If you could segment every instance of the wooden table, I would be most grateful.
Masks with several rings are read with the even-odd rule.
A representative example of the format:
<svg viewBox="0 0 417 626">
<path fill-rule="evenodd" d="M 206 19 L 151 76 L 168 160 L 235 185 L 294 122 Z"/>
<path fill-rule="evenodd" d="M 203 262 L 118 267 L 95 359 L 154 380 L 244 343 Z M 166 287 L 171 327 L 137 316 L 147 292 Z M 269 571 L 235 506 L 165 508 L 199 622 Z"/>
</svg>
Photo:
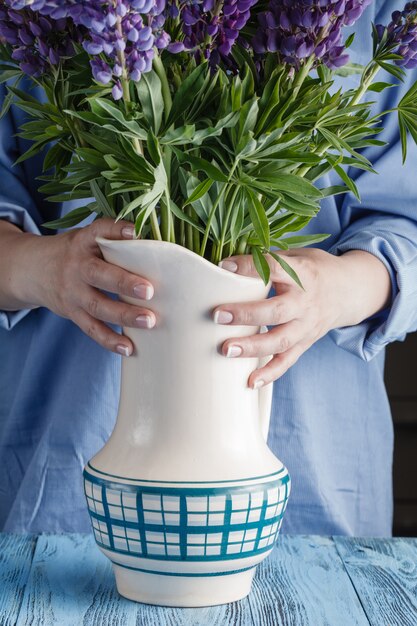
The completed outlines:
<svg viewBox="0 0 417 626">
<path fill-rule="evenodd" d="M 363 539 L 310 536 L 281 536 L 273 554 L 258 567 L 252 592 L 246 599 L 232 604 L 198 609 L 181 609 L 165 608 L 131 602 L 119 596 L 115 588 L 110 563 L 97 549 L 91 535 L 51 535 L 29 536 L 0 534 L 0 625 L 114 626 L 227 626 L 282 626 L 351 626 L 355 625 L 394 626 L 417 626 L 417 539 Z"/>
</svg>

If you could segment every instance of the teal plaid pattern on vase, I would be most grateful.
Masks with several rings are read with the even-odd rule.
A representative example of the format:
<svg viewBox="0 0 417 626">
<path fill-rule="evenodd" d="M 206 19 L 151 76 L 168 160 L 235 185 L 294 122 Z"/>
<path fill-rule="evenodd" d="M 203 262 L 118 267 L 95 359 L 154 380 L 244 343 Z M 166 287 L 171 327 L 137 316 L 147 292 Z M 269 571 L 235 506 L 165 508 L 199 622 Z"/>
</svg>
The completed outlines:
<svg viewBox="0 0 417 626">
<path fill-rule="evenodd" d="M 272 549 L 278 537 L 290 490 L 290 478 L 285 468 L 271 475 L 242 480 L 200 483 L 185 483 L 132 480 L 114 477 L 100 472 L 89 464 L 84 471 L 84 486 L 95 539 L 102 548 L 118 554 L 167 561 L 221 561 L 256 556 Z"/>
</svg>

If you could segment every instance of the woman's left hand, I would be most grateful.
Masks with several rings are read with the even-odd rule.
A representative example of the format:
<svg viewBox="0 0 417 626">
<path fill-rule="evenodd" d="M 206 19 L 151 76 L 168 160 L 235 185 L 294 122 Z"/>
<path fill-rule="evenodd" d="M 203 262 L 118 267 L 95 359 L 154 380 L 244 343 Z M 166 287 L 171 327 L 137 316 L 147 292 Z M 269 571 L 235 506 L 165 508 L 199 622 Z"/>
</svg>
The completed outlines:
<svg viewBox="0 0 417 626">
<path fill-rule="evenodd" d="M 389 305 L 391 294 L 391 279 L 385 266 L 375 255 L 354 249 L 338 257 L 318 249 L 306 248 L 279 253 L 296 272 L 305 289 L 300 288 L 273 257 L 266 255 L 271 272 L 271 279 L 276 295 L 263 301 L 219 305 L 213 312 L 214 321 L 221 324 L 263 326 L 274 326 L 266 333 L 226 340 L 222 346 L 222 355 L 230 357 L 261 357 L 269 355 L 274 356 L 265 366 L 254 371 L 249 377 L 248 386 L 258 388 L 275 380 L 284 374 L 310 346 L 334 328 L 356 325 Z M 221 264 L 224 269 L 248 276 L 259 277 L 250 254 L 226 258 Z"/>
</svg>

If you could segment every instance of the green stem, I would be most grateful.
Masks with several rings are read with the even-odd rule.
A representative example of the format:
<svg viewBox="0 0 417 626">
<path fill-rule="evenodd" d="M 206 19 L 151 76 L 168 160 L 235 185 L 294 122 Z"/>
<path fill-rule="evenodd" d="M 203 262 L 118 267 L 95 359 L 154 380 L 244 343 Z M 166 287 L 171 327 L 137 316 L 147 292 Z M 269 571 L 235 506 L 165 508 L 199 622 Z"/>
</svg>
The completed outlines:
<svg viewBox="0 0 417 626">
<path fill-rule="evenodd" d="M 229 174 L 227 182 L 225 182 L 211 209 L 207 221 L 204 235 L 199 254 L 200 256 L 204 256 L 209 235 L 210 231 L 211 223 L 213 219 L 216 210 L 230 182 L 234 172 L 239 162 L 236 160 L 233 165 Z"/>
<path fill-rule="evenodd" d="M 217 244 L 216 244 L 213 242 L 211 253 L 211 257 L 210 259 L 212 263 L 217 263 L 216 261 L 218 248 Z"/>
<path fill-rule="evenodd" d="M 185 224 L 183 220 L 179 220 L 180 223 L 179 228 L 179 243 L 181 246 L 185 246 Z"/>
<path fill-rule="evenodd" d="M 217 264 L 222 258 L 223 250 L 227 229 L 232 212 L 234 207 L 234 203 L 238 192 L 239 192 L 239 188 L 237 185 L 233 191 L 233 192 L 223 225 L 220 241 L 218 247 L 218 257 L 216 260 Z"/>
<path fill-rule="evenodd" d="M 163 65 L 160 56 L 156 51 L 153 61 L 153 67 L 161 82 L 161 86 L 162 96 L 164 103 L 164 116 L 166 122 L 172 107 L 172 99 L 168 79 Z"/>
<path fill-rule="evenodd" d="M 193 244 L 194 244 L 193 235 L 193 228 L 191 224 L 187 222 L 185 224 L 185 239 L 186 247 L 192 251 L 194 251 Z M 188 216 L 191 216 L 191 207 L 188 207 L 185 209 Z"/>
<path fill-rule="evenodd" d="M 150 216 L 152 232 L 153 232 L 153 239 L 158 240 L 162 241 L 163 239 L 160 230 L 156 213 L 155 209 L 151 214 Z"/>
<path fill-rule="evenodd" d="M 301 70 L 298 74 L 293 84 L 293 89 L 291 97 L 290 102 L 294 101 L 298 95 L 301 88 L 309 74 L 312 68 L 315 61 L 314 55 L 312 55 L 304 65 Z"/>
<path fill-rule="evenodd" d="M 245 254 L 246 250 L 248 235 L 243 235 L 240 239 L 237 248 L 237 253 L 238 255 Z"/>
<path fill-rule="evenodd" d="M 170 222 L 171 228 L 171 235 L 170 240 L 172 243 L 176 243 L 175 229 L 174 225 L 174 221 L 172 218 Z"/>
<path fill-rule="evenodd" d="M 160 211 L 161 221 L 160 228 L 163 241 L 170 241 L 170 214 L 169 207 L 166 201 L 161 197 L 160 204 Z"/>
<path fill-rule="evenodd" d="M 375 64 L 370 64 L 369 68 L 364 71 L 361 82 L 360 86 L 355 95 L 349 104 L 349 106 L 353 106 L 359 103 L 362 98 L 368 89 L 375 77 L 378 73 L 380 69 L 379 65 Z"/>
</svg>

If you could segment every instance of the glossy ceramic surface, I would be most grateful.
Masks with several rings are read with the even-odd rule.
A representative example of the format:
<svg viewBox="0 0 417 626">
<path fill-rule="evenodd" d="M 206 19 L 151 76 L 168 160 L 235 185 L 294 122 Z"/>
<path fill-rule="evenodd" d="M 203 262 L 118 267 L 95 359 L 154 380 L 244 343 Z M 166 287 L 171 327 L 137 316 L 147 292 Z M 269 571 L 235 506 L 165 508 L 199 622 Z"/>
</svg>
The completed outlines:
<svg viewBox="0 0 417 626">
<path fill-rule="evenodd" d="M 164 242 L 148 241 L 110 241 L 99 239 L 99 244 L 106 260 L 149 279 L 155 287 L 155 297 L 149 302 L 140 302 L 155 312 L 158 321 L 154 330 L 124 329 L 135 345 L 134 356 L 123 359 L 121 394 L 117 423 L 108 443 L 85 468 L 85 489 L 95 537 L 100 549 L 113 561 L 119 592 L 129 598 L 145 602 L 175 606 L 200 606 L 231 601 L 245 596 L 249 592 L 255 566 L 272 550 L 277 537 L 289 494 L 290 482 L 287 470 L 265 444 L 269 421 L 272 385 L 255 392 L 246 386 L 250 372 L 259 365 L 257 359 L 228 359 L 220 354 L 221 343 L 229 337 L 253 334 L 258 328 L 215 325 L 210 312 L 221 303 L 247 301 L 265 298 L 269 290 L 261 280 L 236 275 L 219 268 L 182 247 Z"/>
</svg>

